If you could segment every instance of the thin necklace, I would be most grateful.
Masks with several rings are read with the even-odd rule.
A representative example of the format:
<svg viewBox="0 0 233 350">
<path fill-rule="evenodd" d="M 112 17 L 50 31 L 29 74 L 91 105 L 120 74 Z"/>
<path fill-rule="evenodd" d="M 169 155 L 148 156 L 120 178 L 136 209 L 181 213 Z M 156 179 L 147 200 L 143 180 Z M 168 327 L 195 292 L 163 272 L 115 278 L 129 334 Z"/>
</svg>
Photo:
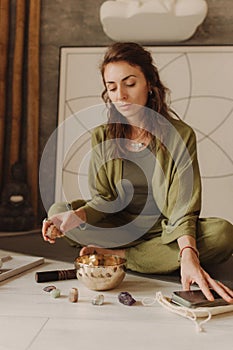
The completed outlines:
<svg viewBox="0 0 233 350">
<path fill-rule="evenodd" d="M 134 151 L 139 151 L 146 146 L 145 145 L 145 144 L 141 142 L 137 142 L 134 141 L 130 142 L 130 145 Z"/>
</svg>

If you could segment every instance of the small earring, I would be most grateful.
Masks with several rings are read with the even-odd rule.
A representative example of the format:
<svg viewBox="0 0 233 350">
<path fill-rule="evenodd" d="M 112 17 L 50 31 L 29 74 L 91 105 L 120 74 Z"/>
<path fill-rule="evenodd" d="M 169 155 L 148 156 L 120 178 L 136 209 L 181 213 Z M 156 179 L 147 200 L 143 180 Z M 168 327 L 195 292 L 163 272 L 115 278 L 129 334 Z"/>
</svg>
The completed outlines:
<svg viewBox="0 0 233 350">
<path fill-rule="evenodd" d="M 151 89 L 149 92 L 149 96 L 152 96 L 153 95 L 153 91 Z"/>
</svg>

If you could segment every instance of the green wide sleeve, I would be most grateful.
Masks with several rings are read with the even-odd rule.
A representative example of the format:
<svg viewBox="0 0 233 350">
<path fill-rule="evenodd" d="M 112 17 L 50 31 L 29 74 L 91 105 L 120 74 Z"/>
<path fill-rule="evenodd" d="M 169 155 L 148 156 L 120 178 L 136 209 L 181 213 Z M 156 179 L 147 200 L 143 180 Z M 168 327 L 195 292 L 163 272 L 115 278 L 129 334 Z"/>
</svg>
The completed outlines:
<svg viewBox="0 0 233 350">
<path fill-rule="evenodd" d="M 166 195 L 163 213 L 165 217 L 162 222 L 162 242 L 165 244 L 169 243 L 184 235 L 196 236 L 196 227 L 201 208 L 201 183 L 200 174 L 197 156 L 196 141 L 196 137 L 194 131 L 184 123 L 180 122 L 178 129 L 179 133 L 176 133 L 171 144 L 169 156 L 165 161 L 163 160 L 160 162 L 165 162 Z"/>
</svg>

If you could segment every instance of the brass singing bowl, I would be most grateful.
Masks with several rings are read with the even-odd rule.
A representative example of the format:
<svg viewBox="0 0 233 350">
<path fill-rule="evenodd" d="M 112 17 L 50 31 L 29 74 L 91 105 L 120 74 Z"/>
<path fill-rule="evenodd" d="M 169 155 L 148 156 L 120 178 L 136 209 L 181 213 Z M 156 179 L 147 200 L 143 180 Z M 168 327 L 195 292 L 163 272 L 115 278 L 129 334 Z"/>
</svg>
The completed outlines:
<svg viewBox="0 0 233 350">
<path fill-rule="evenodd" d="M 93 254 L 81 256 L 76 258 L 74 264 L 75 264 L 76 272 L 77 279 L 81 281 L 86 287 L 92 290 L 96 290 L 100 291 L 113 289 L 119 285 L 123 280 L 125 276 L 126 265 L 126 259 L 120 257 L 116 255 L 106 254 Z"/>
</svg>

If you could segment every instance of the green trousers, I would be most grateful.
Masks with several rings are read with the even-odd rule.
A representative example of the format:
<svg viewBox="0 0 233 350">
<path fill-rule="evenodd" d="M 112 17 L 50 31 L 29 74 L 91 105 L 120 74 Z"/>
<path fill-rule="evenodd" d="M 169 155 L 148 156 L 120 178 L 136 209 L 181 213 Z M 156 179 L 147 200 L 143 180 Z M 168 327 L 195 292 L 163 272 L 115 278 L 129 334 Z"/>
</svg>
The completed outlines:
<svg viewBox="0 0 233 350">
<path fill-rule="evenodd" d="M 127 262 L 127 269 L 143 273 L 167 274 L 176 270 L 181 266 L 178 260 L 179 250 L 177 240 L 168 244 L 162 244 L 161 237 L 162 232 L 157 232 L 155 237 L 145 240 L 141 239 L 137 240 L 137 243 L 127 244 L 122 247 L 125 250 Z M 229 222 L 220 218 L 200 218 L 197 225 L 196 240 L 198 249 L 200 256 L 200 261 L 202 265 L 221 263 L 229 259 L 233 252 L 233 225 Z M 85 244 L 80 245 L 78 237 L 83 237 L 88 236 L 88 227 L 86 231 L 81 231 L 77 228 L 68 233 L 66 238 L 70 245 L 79 248 Z M 51 207 L 48 213 L 48 217 L 67 210 L 66 203 L 54 203 Z M 102 227 L 112 227 L 112 222 L 109 222 L 109 226 L 106 222 Z M 119 234 L 123 234 L 121 229 L 119 226 Z M 96 233 L 98 235 L 98 228 Z"/>
</svg>

